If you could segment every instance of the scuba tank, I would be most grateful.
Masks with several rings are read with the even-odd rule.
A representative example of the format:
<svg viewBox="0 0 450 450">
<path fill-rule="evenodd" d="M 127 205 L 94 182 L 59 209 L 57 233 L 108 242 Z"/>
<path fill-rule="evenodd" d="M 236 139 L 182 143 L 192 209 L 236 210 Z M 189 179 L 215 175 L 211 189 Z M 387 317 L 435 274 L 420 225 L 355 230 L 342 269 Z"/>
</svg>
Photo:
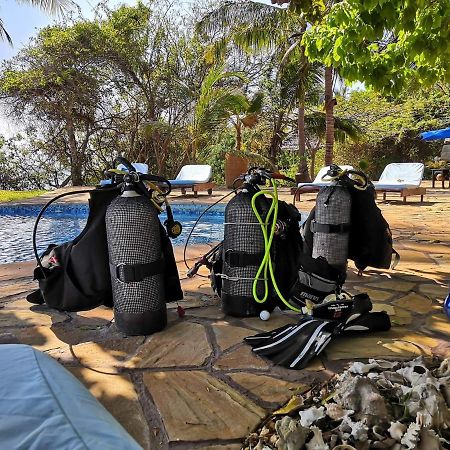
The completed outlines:
<svg viewBox="0 0 450 450">
<path fill-rule="evenodd" d="M 347 261 L 349 255 L 350 235 L 352 227 L 352 191 L 359 190 L 363 191 L 367 188 L 368 180 L 364 174 L 356 171 L 344 171 L 338 166 L 332 165 L 322 180 L 334 182 L 328 186 L 321 188 L 316 198 L 316 204 L 302 227 L 302 235 L 304 244 L 299 266 L 298 279 L 291 292 L 291 300 L 299 304 L 303 303 L 310 307 L 321 303 L 329 296 L 336 298 L 341 294 L 342 287 L 346 279 Z M 354 178 L 349 178 L 349 174 Z"/>
<path fill-rule="evenodd" d="M 295 279 L 296 256 L 301 250 L 301 239 L 299 229 L 300 215 L 294 206 L 278 201 L 276 178 L 289 180 L 286 176 L 258 168 L 251 168 L 248 172 L 240 177 L 244 182 L 242 187 L 228 204 L 225 211 L 224 238 L 221 250 L 221 263 L 213 262 L 215 274 L 221 268 L 220 276 L 221 280 L 217 281 L 217 276 L 213 275 L 213 284 L 220 293 L 223 311 L 227 314 L 239 317 L 258 316 L 263 311 L 271 312 L 279 304 L 291 307 L 285 296 Z M 272 185 L 273 191 L 261 191 L 258 186 L 265 184 L 267 179 Z"/>
<path fill-rule="evenodd" d="M 253 296 L 253 283 L 264 254 L 264 240 L 261 227 L 252 208 L 252 197 L 257 191 L 255 184 L 257 180 L 249 177 L 243 187 L 227 205 L 225 210 L 224 235 L 222 250 L 222 258 L 223 264 L 221 277 L 222 281 L 221 299 L 223 311 L 227 314 L 238 317 L 257 316 L 262 310 L 267 308 L 255 302 Z M 266 215 L 269 208 L 267 199 L 259 197 L 257 208 L 261 211 L 262 215 Z M 258 279 L 256 288 L 258 295 L 262 295 L 263 283 Z"/>
<path fill-rule="evenodd" d="M 321 189 L 316 198 L 315 217 L 310 224 L 313 240 L 312 257 L 317 258 L 321 257 L 325 258 L 330 265 L 338 269 L 346 271 L 348 253 L 351 209 L 351 196 L 347 188 L 343 186 L 336 185 Z"/>
<path fill-rule="evenodd" d="M 169 186 L 169 191 L 164 193 L 165 197 L 170 191 L 170 183 L 164 178 L 140 174 L 124 159 L 118 159 L 129 172 L 123 176 L 124 184 L 122 194 L 113 200 L 108 207 L 105 216 L 115 322 L 119 330 L 130 335 L 147 335 L 163 329 L 167 323 L 166 300 L 168 296 L 164 275 L 167 262 L 164 257 L 161 225 L 158 218 L 159 206 L 142 182 L 143 179 L 163 182 Z M 178 227 L 181 233 L 181 226 L 176 222 L 171 224 L 171 228 Z M 168 208 L 169 221 L 171 216 Z"/>
</svg>

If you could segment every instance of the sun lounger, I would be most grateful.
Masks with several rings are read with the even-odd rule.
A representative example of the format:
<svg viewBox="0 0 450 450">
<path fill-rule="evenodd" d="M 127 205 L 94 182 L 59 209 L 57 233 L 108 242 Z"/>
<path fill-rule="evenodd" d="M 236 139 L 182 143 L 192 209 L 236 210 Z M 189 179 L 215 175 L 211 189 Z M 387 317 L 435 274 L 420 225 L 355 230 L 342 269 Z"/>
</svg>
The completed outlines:
<svg viewBox="0 0 450 450">
<path fill-rule="evenodd" d="M 323 176 L 329 171 L 329 165 L 320 169 L 317 175 L 312 183 L 298 183 L 297 188 L 292 188 L 291 193 L 296 195 L 296 200 L 300 200 L 300 194 L 303 193 L 315 192 L 319 191 L 321 187 L 331 186 L 335 182 L 329 181 L 322 180 Z M 341 169 L 348 170 L 352 170 L 354 166 L 346 165 L 340 165 Z"/>
<path fill-rule="evenodd" d="M 423 176 L 424 168 L 424 164 L 420 163 L 391 163 L 386 166 L 381 175 L 379 181 L 375 181 L 374 184 L 376 191 L 383 193 L 383 200 L 386 200 L 386 192 L 398 192 L 403 199 L 403 202 L 406 203 L 406 197 L 413 195 L 421 195 L 421 201 L 423 201 L 423 197 L 426 193 L 426 189 L 420 186 Z"/>
<path fill-rule="evenodd" d="M 212 169 L 210 165 L 184 165 L 174 180 L 169 180 L 173 188 L 181 188 L 182 195 L 186 194 L 186 189 L 192 189 L 194 196 L 197 196 L 199 190 L 206 190 L 210 196 L 215 185 L 212 181 L 211 183 L 212 173 Z"/>
</svg>

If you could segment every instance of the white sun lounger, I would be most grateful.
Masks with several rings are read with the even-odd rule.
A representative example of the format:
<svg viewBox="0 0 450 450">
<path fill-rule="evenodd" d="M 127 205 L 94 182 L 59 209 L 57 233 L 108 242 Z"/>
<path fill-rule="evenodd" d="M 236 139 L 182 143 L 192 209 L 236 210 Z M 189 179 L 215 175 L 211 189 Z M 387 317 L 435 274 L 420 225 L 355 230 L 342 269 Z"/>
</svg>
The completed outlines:
<svg viewBox="0 0 450 450">
<path fill-rule="evenodd" d="M 423 187 L 419 187 L 422 181 L 424 170 L 424 164 L 420 163 L 391 163 L 386 166 L 381 175 L 379 180 L 374 182 L 374 185 L 377 192 L 383 193 L 383 200 L 386 200 L 386 192 L 399 192 L 403 198 L 403 202 L 406 203 L 406 197 L 413 195 L 421 195 L 421 201 L 423 201 L 423 197 L 426 193 L 426 189 Z"/>
<path fill-rule="evenodd" d="M 334 181 L 330 181 L 322 180 L 322 177 L 329 171 L 329 165 L 320 169 L 313 182 L 309 183 L 298 183 L 297 188 L 293 188 L 291 191 L 296 194 L 296 200 L 300 200 L 300 194 L 307 192 L 314 192 L 319 191 L 321 187 L 329 186 L 334 184 Z M 352 170 L 354 166 L 348 165 L 339 165 L 340 168 L 346 170 Z"/>
<path fill-rule="evenodd" d="M 210 165 L 184 165 L 174 180 L 169 180 L 173 188 L 181 188 L 182 195 L 186 194 L 186 189 L 191 188 L 194 193 L 194 196 L 197 196 L 199 190 L 206 190 L 210 196 L 212 195 L 212 191 L 215 186 L 215 183 L 211 182 L 212 174 L 212 169 Z"/>
</svg>

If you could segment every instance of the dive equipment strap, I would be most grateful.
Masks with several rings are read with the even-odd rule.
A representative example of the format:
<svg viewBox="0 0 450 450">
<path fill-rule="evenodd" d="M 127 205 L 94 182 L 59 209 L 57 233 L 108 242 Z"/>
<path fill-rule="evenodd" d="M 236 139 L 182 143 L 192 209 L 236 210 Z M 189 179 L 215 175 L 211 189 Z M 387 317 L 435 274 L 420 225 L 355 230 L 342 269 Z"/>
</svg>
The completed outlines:
<svg viewBox="0 0 450 450">
<path fill-rule="evenodd" d="M 316 233 L 345 233 L 350 231 L 350 224 L 348 223 L 336 224 L 325 224 L 319 223 L 317 222 L 313 219 L 310 224 L 310 226 L 311 232 Z"/>
<path fill-rule="evenodd" d="M 225 261 L 229 266 L 234 267 L 259 266 L 264 257 L 264 252 L 255 253 L 251 253 L 235 251 L 230 251 L 225 252 Z"/>
<path fill-rule="evenodd" d="M 133 282 L 137 282 L 141 281 L 150 276 L 160 274 L 164 272 L 164 262 L 162 258 L 157 260 L 150 263 L 134 264 L 123 264 L 123 263 L 116 265 L 110 263 L 110 270 L 112 277 L 126 283 Z"/>
</svg>

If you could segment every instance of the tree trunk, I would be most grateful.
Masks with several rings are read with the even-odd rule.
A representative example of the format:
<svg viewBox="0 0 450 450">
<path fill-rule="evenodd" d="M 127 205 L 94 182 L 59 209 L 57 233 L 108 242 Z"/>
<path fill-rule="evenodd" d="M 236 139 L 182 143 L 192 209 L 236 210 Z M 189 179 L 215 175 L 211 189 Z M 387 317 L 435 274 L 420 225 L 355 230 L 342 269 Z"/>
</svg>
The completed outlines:
<svg viewBox="0 0 450 450">
<path fill-rule="evenodd" d="M 273 131 L 270 143 L 268 158 L 271 164 L 273 169 L 277 169 L 277 161 L 278 153 L 282 143 L 283 139 L 282 130 L 284 118 L 284 112 L 279 112 L 275 123 L 274 124 Z"/>
<path fill-rule="evenodd" d="M 242 144 L 242 136 L 241 125 L 239 119 L 238 120 L 236 126 L 235 124 L 236 134 L 236 143 L 235 150 L 236 148 L 236 153 L 240 156 Z"/>
<path fill-rule="evenodd" d="M 78 151 L 77 146 L 73 121 L 72 117 L 68 117 L 66 120 L 66 130 L 68 138 L 70 152 L 71 168 L 71 177 L 73 186 L 80 186 L 83 184 L 82 179 L 82 159 Z"/>
<path fill-rule="evenodd" d="M 329 166 L 333 161 L 334 128 L 334 108 L 335 100 L 333 96 L 333 67 L 325 67 L 325 101 L 326 123 L 326 135 L 325 158 L 325 166 Z"/>
<path fill-rule="evenodd" d="M 316 154 L 319 148 L 320 144 L 315 147 L 310 149 L 311 158 L 310 173 L 311 180 L 313 180 L 315 177 L 315 168 Z"/>
<path fill-rule="evenodd" d="M 296 177 L 296 181 L 301 182 L 310 182 L 311 180 L 308 173 L 308 168 L 306 154 L 306 147 L 305 124 L 305 93 L 303 87 L 299 93 L 298 112 L 297 124 L 298 128 L 298 144 L 299 158 L 300 160 L 298 170 L 298 176 Z"/>
</svg>

